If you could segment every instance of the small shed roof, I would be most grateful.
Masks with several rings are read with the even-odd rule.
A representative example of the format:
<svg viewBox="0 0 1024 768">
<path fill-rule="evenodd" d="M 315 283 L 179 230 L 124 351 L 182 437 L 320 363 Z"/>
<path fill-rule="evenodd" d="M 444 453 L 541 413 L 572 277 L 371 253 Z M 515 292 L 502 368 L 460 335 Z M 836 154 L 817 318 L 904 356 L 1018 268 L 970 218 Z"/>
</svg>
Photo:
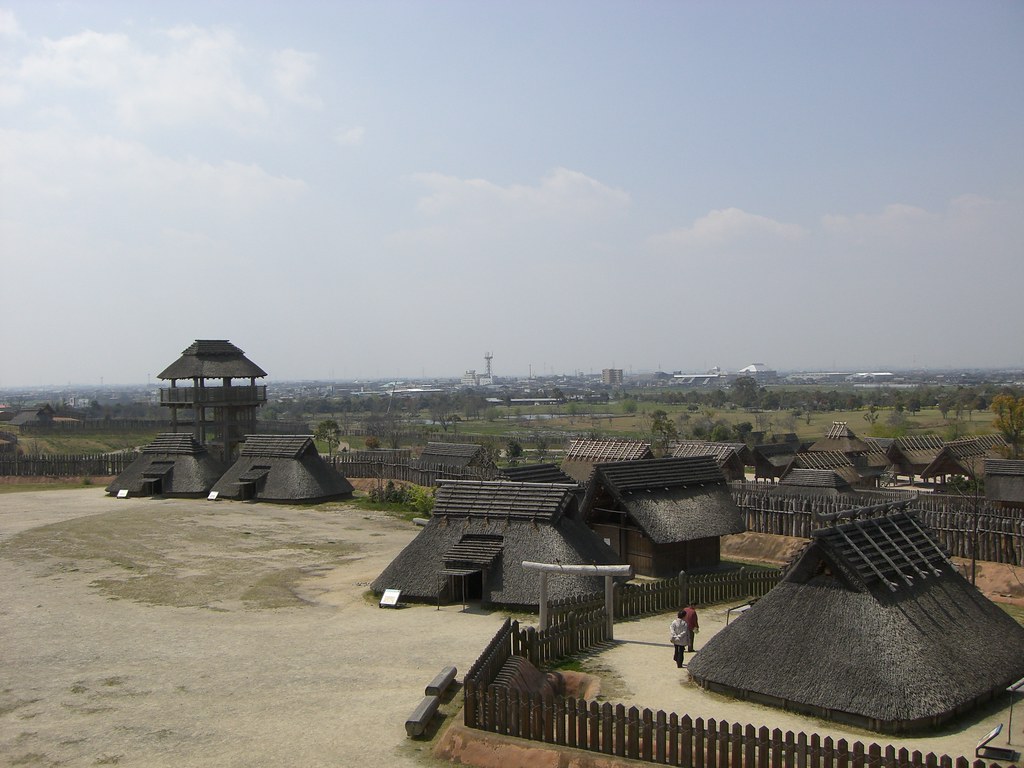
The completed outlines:
<svg viewBox="0 0 1024 768">
<path fill-rule="evenodd" d="M 577 481 L 561 471 L 557 464 L 551 463 L 531 464 L 500 468 L 499 473 L 502 478 L 515 482 L 546 483 L 553 483 L 578 485 Z"/>
<path fill-rule="evenodd" d="M 452 443 L 431 441 L 427 443 L 418 460 L 418 465 L 422 467 L 452 467 L 463 468 L 468 466 L 481 464 L 486 456 L 482 445 L 470 443 Z"/>
</svg>

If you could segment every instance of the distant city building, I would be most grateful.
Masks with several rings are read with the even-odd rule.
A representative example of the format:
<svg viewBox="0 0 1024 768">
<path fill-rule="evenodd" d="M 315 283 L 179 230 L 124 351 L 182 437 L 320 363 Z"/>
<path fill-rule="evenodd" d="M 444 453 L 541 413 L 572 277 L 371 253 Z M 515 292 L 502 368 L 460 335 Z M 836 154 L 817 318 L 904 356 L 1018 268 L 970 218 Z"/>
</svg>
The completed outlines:
<svg viewBox="0 0 1024 768">
<path fill-rule="evenodd" d="M 759 382 L 773 381 L 777 379 L 778 375 L 776 371 L 771 369 L 765 363 L 753 363 L 737 371 L 737 375 L 742 377 L 744 376 L 753 378 Z"/>
<path fill-rule="evenodd" d="M 621 386 L 623 382 L 623 369 L 611 368 L 606 368 L 602 370 L 602 383 L 609 386 Z"/>
</svg>

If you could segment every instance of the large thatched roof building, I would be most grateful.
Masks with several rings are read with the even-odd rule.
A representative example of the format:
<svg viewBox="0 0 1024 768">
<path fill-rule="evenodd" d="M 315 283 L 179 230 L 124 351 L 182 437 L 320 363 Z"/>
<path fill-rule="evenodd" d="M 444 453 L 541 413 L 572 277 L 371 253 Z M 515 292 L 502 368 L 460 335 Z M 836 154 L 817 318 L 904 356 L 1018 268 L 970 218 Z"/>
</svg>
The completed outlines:
<svg viewBox="0 0 1024 768">
<path fill-rule="evenodd" d="M 1024 676 L 1024 629 L 971 585 L 954 568 L 929 531 L 907 512 L 850 521 L 815 531 L 811 542 L 794 560 L 780 584 L 706 644 L 691 661 L 688 669 L 696 682 L 715 691 L 884 732 L 906 732 L 938 726 L 1002 692 L 1006 686 Z"/>
<path fill-rule="evenodd" d="M 323 460 L 309 435 L 286 436 L 248 435 L 241 448 L 239 457 L 211 489 L 220 498 L 299 503 L 311 503 L 350 497 L 354 488 L 343 475 Z"/>
<path fill-rule="evenodd" d="M 496 481 L 442 481 L 436 492 L 431 520 L 371 585 L 375 592 L 400 588 L 403 598 L 428 601 L 480 600 L 484 603 L 534 608 L 539 604 L 540 575 L 522 568 L 523 561 L 567 564 L 618 564 L 619 560 L 611 549 L 577 518 L 577 499 L 574 486 Z M 591 593 L 603 589 L 602 577 L 567 575 L 549 580 L 549 596 L 553 599 Z"/>
<path fill-rule="evenodd" d="M 202 497 L 207 495 L 224 471 L 224 465 L 195 440 L 190 434 L 174 433 L 158 434 L 154 441 L 141 449 L 140 455 L 105 489 L 110 495 L 188 497 Z"/>
<path fill-rule="evenodd" d="M 586 522 L 612 546 L 622 560 L 632 566 L 637 574 L 670 578 L 683 570 L 712 568 L 720 563 L 720 536 L 746 531 L 744 516 L 733 500 L 726 480 L 712 455 L 673 457 L 596 464 L 582 507 Z"/>
</svg>

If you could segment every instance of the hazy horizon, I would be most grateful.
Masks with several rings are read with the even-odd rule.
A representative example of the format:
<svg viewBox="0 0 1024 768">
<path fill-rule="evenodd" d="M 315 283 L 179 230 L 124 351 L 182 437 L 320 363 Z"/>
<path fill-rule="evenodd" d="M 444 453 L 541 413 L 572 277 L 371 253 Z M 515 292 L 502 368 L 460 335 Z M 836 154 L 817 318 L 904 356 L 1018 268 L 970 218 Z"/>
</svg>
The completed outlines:
<svg viewBox="0 0 1024 768">
<path fill-rule="evenodd" d="M 0 238 L 7 319 L 0 356 L 0 388 L 66 381 L 144 382 L 166 368 L 194 339 L 229 339 L 277 381 L 455 377 L 493 353 L 496 376 L 621 369 L 695 372 L 764 362 L 778 370 L 1024 369 L 1020 301 L 1024 271 L 1024 4 L 1012 2 L 657 2 L 431 2 L 159 3 L 0 2 Z"/>
</svg>

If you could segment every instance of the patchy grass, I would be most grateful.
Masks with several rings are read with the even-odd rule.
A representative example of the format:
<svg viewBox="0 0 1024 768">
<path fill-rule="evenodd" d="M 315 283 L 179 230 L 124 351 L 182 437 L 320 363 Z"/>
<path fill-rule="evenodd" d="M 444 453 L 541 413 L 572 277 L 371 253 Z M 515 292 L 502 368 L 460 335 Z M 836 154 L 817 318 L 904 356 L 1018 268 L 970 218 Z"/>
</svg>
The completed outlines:
<svg viewBox="0 0 1024 768">
<path fill-rule="evenodd" d="M 18 560 L 40 562 L 46 575 L 78 570 L 97 574 L 92 586 L 112 599 L 123 599 L 156 605 L 221 609 L 236 607 L 263 609 L 305 606 L 297 588 L 302 580 L 322 573 L 359 551 L 359 546 L 332 538 L 317 541 L 296 527 L 269 520 L 248 522 L 244 527 L 232 527 L 210 513 L 161 509 L 132 509 L 72 520 L 27 530 L 0 544 L 0 555 Z"/>
</svg>

